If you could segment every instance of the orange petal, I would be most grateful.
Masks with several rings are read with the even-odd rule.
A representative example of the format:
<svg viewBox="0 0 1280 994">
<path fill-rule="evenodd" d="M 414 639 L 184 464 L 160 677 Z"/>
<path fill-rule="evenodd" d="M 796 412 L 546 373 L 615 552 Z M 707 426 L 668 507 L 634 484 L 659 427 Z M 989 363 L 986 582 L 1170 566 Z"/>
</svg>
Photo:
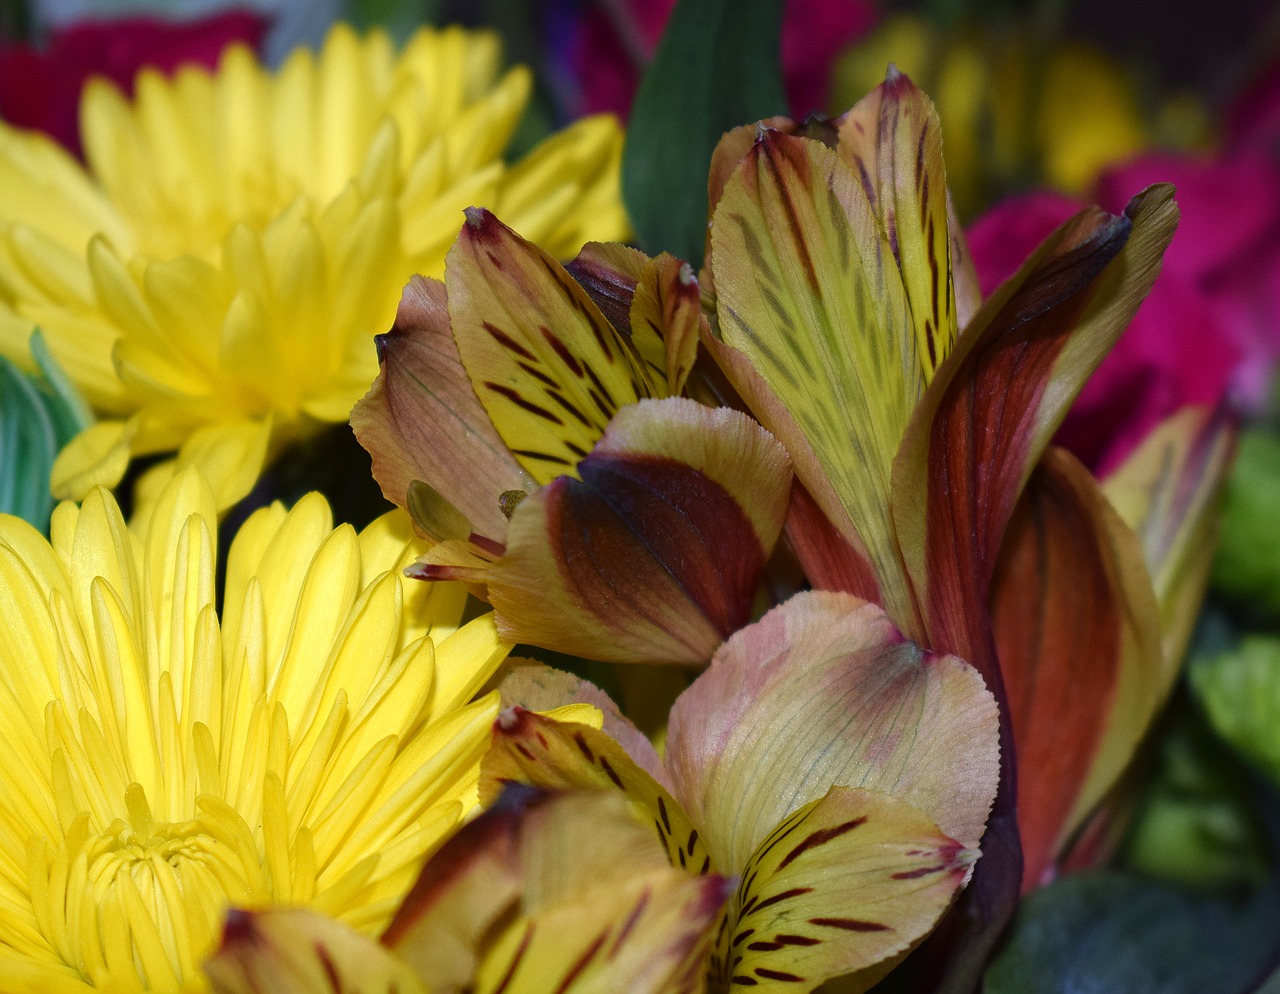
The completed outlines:
<svg viewBox="0 0 1280 994">
<path fill-rule="evenodd" d="M 1083 790 L 1097 764 L 1108 727 L 1121 736 L 1097 788 L 1112 786 L 1169 689 L 1161 659 L 1158 610 L 1136 536 L 1116 515 L 1087 471 L 1064 450 L 1050 449 L 1033 474 L 1007 532 L 993 586 L 992 601 L 995 641 L 1009 702 L 1018 766 L 1018 819 L 1024 854 L 1024 890 L 1040 885 L 1088 808 L 1080 810 Z M 1116 694 L 1128 670 L 1140 686 L 1122 708 Z"/>
</svg>

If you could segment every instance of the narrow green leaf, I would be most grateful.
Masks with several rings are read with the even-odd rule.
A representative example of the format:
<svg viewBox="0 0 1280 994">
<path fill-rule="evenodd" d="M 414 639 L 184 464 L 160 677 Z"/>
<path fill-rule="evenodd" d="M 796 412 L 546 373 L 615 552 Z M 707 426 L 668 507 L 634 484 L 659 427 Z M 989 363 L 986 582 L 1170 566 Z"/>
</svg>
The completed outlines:
<svg viewBox="0 0 1280 994">
<path fill-rule="evenodd" d="M 702 258 L 707 218 L 707 175 L 713 148 L 723 133 L 733 127 L 786 111 L 780 63 L 781 0 L 678 0 L 633 106 L 623 161 L 623 194 L 641 248 L 652 255 L 664 250 L 695 264 Z"/>
<path fill-rule="evenodd" d="M 30 338 L 30 349 L 37 366 L 37 372 L 25 372 L 7 360 L 0 358 L 0 511 L 20 516 L 40 529 L 47 529 L 54 500 L 49 490 L 49 475 L 59 449 L 77 433 L 92 422 L 92 414 L 82 398 L 55 361 L 37 329 Z"/>
<path fill-rule="evenodd" d="M 1068 878 L 1033 894 L 1023 905 L 1007 945 L 986 974 L 983 994 L 1063 994 L 1089 991 L 1134 994 L 1241 994 L 1255 989 L 1260 976 L 1273 960 L 1277 943 L 1276 924 L 1280 903 L 1274 885 L 1242 903 L 1190 895 L 1175 889 L 1105 872 Z"/>
</svg>

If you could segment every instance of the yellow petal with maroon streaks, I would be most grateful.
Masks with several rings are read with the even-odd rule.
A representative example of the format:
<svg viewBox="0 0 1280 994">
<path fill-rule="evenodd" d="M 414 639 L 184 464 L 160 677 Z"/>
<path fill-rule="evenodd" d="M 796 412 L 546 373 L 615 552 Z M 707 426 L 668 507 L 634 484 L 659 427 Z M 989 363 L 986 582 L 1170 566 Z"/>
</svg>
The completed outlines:
<svg viewBox="0 0 1280 994">
<path fill-rule="evenodd" d="M 795 810 L 763 840 L 744 868 L 712 963 L 714 989 L 733 991 L 749 988 L 754 992 L 806 992 L 828 979 L 870 967 L 910 947 L 932 929 L 965 881 L 978 854 L 942 834 L 929 818 L 909 803 L 869 790 L 834 787 L 823 797 Z"/>
<path fill-rule="evenodd" d="M 500 435 L 535 481 L 542 485 L 562 474 L 574 475 L 577 462 L 586 456 L 620 407 L 655 393 L 629 346 L 579 284 L 547 253 L 521 238 L 486 210 L 470 209 L 457 243 L 449 253 L 446 269 L 449 314 L 458 350 L 476 393 Z"/>
<path fill-rule="evenodd" d="M 892 66 L 884 83 L 841 118 L 839 155 L 850 163 L 883 226 L 902 275 L 924 377 L 927 382 L 950 351 L 958 332 L 956 297 L 951 272 L 948 199 L 942 153 L 941 125 L 932 101 Z"/>
<path fill-rule="evenodd" d="M 616 790 L 626 796 L 636 815 L 652 825 L 674 865 L 700 874 L 715 870 L 704 838 L 672 795 L 646 771 L 609 734 L 582 724 L 560 722 L 517 707 L 503 711 L 495 725 L 491 749 L 481 766 L 481 803 L 494 800 L 508 783 L 523 783 L 542 788 Z"/>
<path fill-rule="evenodd" d="M 719 325 L 724 343 L 742 352 L 790 416 L 776 419 L 765 405 L 753 410 L 794 456 L 797 476 L 840 530 L 855 529 L 870 558 L 892 615 L 904 625 L 912 612 L 888 509 L 892 462 L 923 384 L 922 368 L 907 302 L 892 251 L 854 173 L 829 148 L 816 141 L 764 131 L 726 186 L 712 221 L 713 263 Z"/>
</svg>

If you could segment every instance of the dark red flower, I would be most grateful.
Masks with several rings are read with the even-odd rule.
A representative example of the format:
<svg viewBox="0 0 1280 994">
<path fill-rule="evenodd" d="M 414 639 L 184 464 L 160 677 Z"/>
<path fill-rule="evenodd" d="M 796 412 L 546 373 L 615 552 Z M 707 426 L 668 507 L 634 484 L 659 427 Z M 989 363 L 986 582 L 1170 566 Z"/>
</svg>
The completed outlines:
<svg viewBox="0 0 1280 994">
<path fill-rule="evenodd" d="M 81 91 L 86 81 L 95 74 L 107 77 L 127 93 L 132 93 L 134 76 L 146 65 L 168 74 L 187 63 L 213 68 L 225 46 L 238 41 L 258 48 L 268 21 L 254 12 L 233 10 L 206 18 L 181 22 L 145 17 L 79 22 L 56 31 L 42 50 L 23 43 L 0 44 L 0 117 L 16 126 L 46 132 L 78 156 L 81 151 L 78 116 Z"/>
</svg>

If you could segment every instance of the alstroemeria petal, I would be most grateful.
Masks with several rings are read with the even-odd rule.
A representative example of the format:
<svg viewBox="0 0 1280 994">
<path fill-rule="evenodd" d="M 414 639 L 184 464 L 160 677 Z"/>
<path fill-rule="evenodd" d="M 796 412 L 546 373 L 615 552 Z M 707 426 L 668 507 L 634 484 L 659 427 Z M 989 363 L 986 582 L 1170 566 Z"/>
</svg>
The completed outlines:
<svg viewBox="0 0 1280 994">
<path fill-rule="evenodd" d="M 892 462 L 924 382 L 907 302 L 890 246 L 854 173 L 820 142 L 765 131 L 726 185 L 712 222 L 713 263 L 720 329 L 725 344 L 742 352 L 789 415 L 777 418 L 772 406 L 752 396 L 754 381 L 734 383 L 766 426 L 783 442 L 795 461 L 796 475 L 842 533 L 854 529 L 865 547 L 893 615 L 909 609 L 909 590 L 902 578 L 888 505 Z"/>
<path fill-rule="evenodd" d="M 302 908 L 276 908 L 259 911 L 230 910 L 224 926 L 221 947 L 205 964 L 205 971 L 215 994 L 255 994 L 268 990 L 276 994 L 329 994 L 336 991 L 352 994 L 427 994 L 429 989 L 420 977 L 406 964 L 374 940 L 325 915 Z"/>
<path fill-rule="evenodd" d="M 506 553 L 486 575 L 490 597 L 504 638 L 591 658 L 614 661 L 705 663 L 722 641 L 748 621 L 760 573 L 782 527 L 790 485 L 789 461 L 781 446 L 761 427 L 741 412 L 708 408 L 686 399 L 670 398 L 631 405 L 619 412 L 590 456 L 579 464 L 580 480 L 563 477 L 525 498 L 511 517 Z"/>
<path fill-rule="evenodd" d="M 351 412 L 351 422 L 358 439 L 372 457 L 373 472 L 386 498 L 404 507 L 409 487 L 414 480 L 424 480 L 469 520 L 478 533 L 500 541 L 505 537 L 507 520 L 497 501 L 503 491 L 532 489 L 532 479 L 522 470 L 493 427 L 462 366 L 450 328 L 445 287 L 441 282 L 414 276 L 405 287 L 392 329 L 376 338 L 381 369 L 370 390 Z"/>
<path fill-rule="evenodd" d="M 728 988 L 747 987 L 763 991 L 810 991 L 824 980 L 871 966 L 909 947 L 933 927 L 966 879 L 977 854 L 942 834 L 928 817 L 911 804 L 872 790 L 834 787 L 823 797 L 799 808 L 764 839 L 744 869 L 712 967 L 712 975 Z"/>
<path fill-rule="evenodd" d="M 529 660 L 521 660 L 504 678 L 499 687 L 503 708 L 518 706 L 528 711 L 547 712 L 573 705 L 589 705 L 596 708 L 602 716 L 602 729 L 624 749 L 631 759 L 665 788 L 669 790 L 668 778 L 659 756 L 651 741 L 622 712 L 611 698 L 596 686 L 576 675 Z"/>
<path fill-rule="evenodd" d="M 995 792 L 998 762 L 996 705 L 977 673 L 958 658 L 931 654 L 904 639 L 879 607 L 846 594 L 813 592 L 798 594 L 734 636 L 671 710 L 666 753 L 676 797 L 684 803 L 692 819 L 709 833 L 714 865 L 740 869 L 770 831 L 798 808 L 825 795 L 832 785 L 870 788 L 903 799 L 924 811 L 945 833 L 971 848 L 977 845 Z"/>
<path fill-rule="evenodd" d="M 659 389 L 656 395 L 677 396 L 681 393 L 695 362 L 700 334 L 707 323 L 701 308 L 701 288 L 689 264 L 664 253 L 648 261 L 637 285 L 629 316 L 632 341 L 646 367 L 649 378 Z"/>
<path fill-rule="evenodd" d="M 717 876 L 696 877 L 671 867 L 647 824 L 633 818 L 626 802 L 615 794 L 594 792 L 509 798 L 466 828 L 431 859 L 383 939 L 432 983 L 433 994 L 455 994 L 462 991 L 532 994 L 608 990 L 677 994 L 703 968 L 715 921 L 727 893 L 727 881 Z"/>
<path fill-rule="evenodd" d="M 1236 432 L 1224 408 L 1187 408 L 1158 425 L 1147 437 L 1101 484 L 1101 489 L 1126 523 L 1137 532 L 1160 607 L 1164 661 L 1171 672 L 1175 671 L 1187 647 L 1208 580 L 1225 480 L 1235 449 Z"/>
<path fill-rule="evenodd" d="M 1002 536 L 1023 485 L 1079 389 L 1126 326 L 1154 280 L 1178 218 L 1170 187 L 1154 187 L 1135 198 L 1121 217 L 1090 208 L 1058 229 L 984 304 L 938 372 L 914 415 L 893 470 L 893 520 L 905 564 L 924 614 L 924 632 L 910 632 L 938 648 L 960 653 L 992 681 L 996 671 L 986 621 L 987 595 Z"/>
<path fill-rule="evenodd" d="M 586 457 L 618 409 L 654 393 L 629 345 L 558 262 L 484 210 L 471 208 L 457 242 L 449 254 L 446 271 L 449 313 L 458 350 L 475 391 L 497 431 L 529 474 L 541 485 L 563 474 L 574 474 L 577 462 Z"/>
<path fill-rule="evenodd" d="M 548 789 L 616 789 L 626 796 L 637 816 L 651 822 L 666 847 L 671 863 L 701 874 L 714 868 L 705 840 L 667 789 L 641 768 L 609 734 L 582 724 L 559 722 L 519 707 L 503 711 L 494 727 L 492 747 L 481 765 L 481 801 L 486 804 L 496 798 L 508 783 L 524 783 Z"/>
<path fill-rule="evenodd" d="M 842 116 L 838 151 L 843 160 L 850 162 L 886 232 L 901 272 L 916 342 L 916 350 L 927 382 L 949 353 L 958 333 L 956 294 L 952 282 L 948 202 L 940 123 L 932 101 L 896 68 L 891 67 L 884 83 Z"/>
<path fill-rule="evenodd" d="M 1100 790 L 1112 785 L 1169 689 L 1162 668 L 1157 607 L 1136 535 L 1118 518 L 1085 468 L 1063 449 L 1050 449 L 1031 477 L 1007 531 L 992 591 L 993 631 L 1009 704 L 1018 763 L 1018 820 L 1024 855 L 1024 890 L 1040 885 L 1078 823 L 1102 795 L 1093 790 L 1089 806 L 1081 804 L 1086 782 L 1095 779 Z M 1099 754 L 1107 733 L 1115 740 L 1109 756 Z M 1119 688 L 1127 683 L 1129 694 L 1122 700 Z"/>
</svg>

